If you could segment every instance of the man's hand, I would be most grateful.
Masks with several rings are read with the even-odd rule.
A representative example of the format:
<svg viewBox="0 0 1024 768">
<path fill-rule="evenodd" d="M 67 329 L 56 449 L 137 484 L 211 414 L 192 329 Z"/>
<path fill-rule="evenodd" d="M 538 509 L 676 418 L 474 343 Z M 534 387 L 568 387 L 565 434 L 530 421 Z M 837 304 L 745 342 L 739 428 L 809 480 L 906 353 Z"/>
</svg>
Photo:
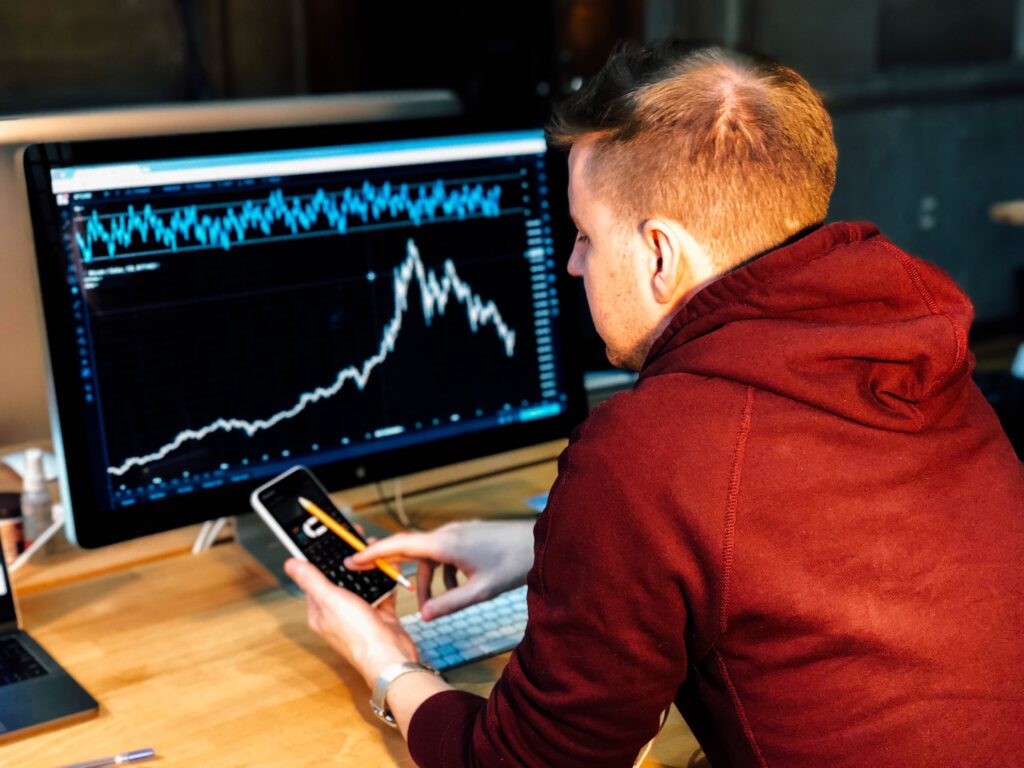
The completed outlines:
<svg viewBox="0 0 1024 768">
<path fill-rule="evenodd" d="M 533 521 L 501 521 L 495 522 L 469 521 L 448 524 L 428 533 L 399 533 L 372 544 L 365 550 L 346 559 L 345 566 L 352 570 L 369 570 L 377 558 L 400 560 L 419 560 L 417 587 L 421 615 L 428 621 L 492 597 L 523 584 L 533 562 Z M 446 592 L 432 598 L 431 584 L 433 572 L 442 565 Z M 461 571 L 469 578 L 460 587 L 456 578 L 457 571 Z"/>
<path fill-rule="evenodd" d="M 393 663 L 419 659 L 417 650 L 395 615 L 395 594 L 390 595 L 375 608 L 358 596 L 333 584 L 314 565 L 291 557 L 285 564 L 285 570 L 306 594 L 309 626 L 321 636 L 359 672 L 371 690 L 380 672 Z"/>
</svg>

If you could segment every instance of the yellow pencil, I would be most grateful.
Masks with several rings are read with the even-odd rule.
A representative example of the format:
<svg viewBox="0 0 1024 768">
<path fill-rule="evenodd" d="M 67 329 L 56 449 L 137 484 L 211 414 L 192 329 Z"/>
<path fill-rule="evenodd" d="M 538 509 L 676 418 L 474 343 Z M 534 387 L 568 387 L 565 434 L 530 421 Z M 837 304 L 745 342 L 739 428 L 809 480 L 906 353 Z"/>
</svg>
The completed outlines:
<svg viewBox="0 0 1024 768">
<path fill-rule="evenodd" d="M 358 538 L 336 521 L 314 503 L 303 497 L 299 497 L 298 501 L 304 510 L 316 518 L 329 529 L 357 551 L 366 550 L 366 545 Z M 377 567 L 397 582 L 410 590 L 414 589 L 412 583 L 392 565 L 383 559 L 376 559 L 374 562 Z"/>
</svg>

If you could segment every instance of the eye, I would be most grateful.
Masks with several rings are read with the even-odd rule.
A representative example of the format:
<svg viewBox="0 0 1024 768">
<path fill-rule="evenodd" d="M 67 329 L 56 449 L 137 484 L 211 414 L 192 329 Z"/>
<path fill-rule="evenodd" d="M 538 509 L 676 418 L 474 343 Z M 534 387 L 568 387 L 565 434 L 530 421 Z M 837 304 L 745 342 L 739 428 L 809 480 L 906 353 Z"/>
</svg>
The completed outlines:
<svg viewBox="0 0 1024 768">
<path fill-rule="evenodd" d="M 585 235 L 578 231 L 576 237 L 576 243 L 584 243 L 589 242 L 589 238 Z"/>
</svg>

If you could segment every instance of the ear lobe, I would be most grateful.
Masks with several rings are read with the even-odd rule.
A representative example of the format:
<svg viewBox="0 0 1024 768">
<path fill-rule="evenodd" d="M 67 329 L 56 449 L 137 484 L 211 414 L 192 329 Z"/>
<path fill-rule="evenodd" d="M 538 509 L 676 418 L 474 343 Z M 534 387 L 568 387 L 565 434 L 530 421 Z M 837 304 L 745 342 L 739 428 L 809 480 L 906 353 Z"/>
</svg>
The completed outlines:
<svg viewBox="0 0 1024 768">
<path fill-rule="evenodd" d="M 670 304 L 675 302 L 679 295 L 681 285 L 688 284 L 690 277 L 689 265 L 683 258 L 674 258 L 666 263 L 666 268 L 660 270 L 654 281 L 654 296 L 660 304 Z"/>
</svg>

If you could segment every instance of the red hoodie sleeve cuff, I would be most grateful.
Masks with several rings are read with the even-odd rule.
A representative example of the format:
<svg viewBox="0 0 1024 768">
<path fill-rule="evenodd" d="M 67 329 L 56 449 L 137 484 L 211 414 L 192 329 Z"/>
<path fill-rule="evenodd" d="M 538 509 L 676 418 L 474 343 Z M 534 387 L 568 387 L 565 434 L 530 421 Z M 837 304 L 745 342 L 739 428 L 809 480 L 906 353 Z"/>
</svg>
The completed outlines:
<svg viewBox="0 0 1024 768">
<path fill-rule="evenodd" d="M 476 718 L 487 702 L 484 698 L 461 691 L 443 691 L 428 698 L 415 710 L 408 730 L 408 745 L 411 756 L 420 768 L 441 768 L 445 766 L 468 766 L 473 726 Z"/>
</svg>

